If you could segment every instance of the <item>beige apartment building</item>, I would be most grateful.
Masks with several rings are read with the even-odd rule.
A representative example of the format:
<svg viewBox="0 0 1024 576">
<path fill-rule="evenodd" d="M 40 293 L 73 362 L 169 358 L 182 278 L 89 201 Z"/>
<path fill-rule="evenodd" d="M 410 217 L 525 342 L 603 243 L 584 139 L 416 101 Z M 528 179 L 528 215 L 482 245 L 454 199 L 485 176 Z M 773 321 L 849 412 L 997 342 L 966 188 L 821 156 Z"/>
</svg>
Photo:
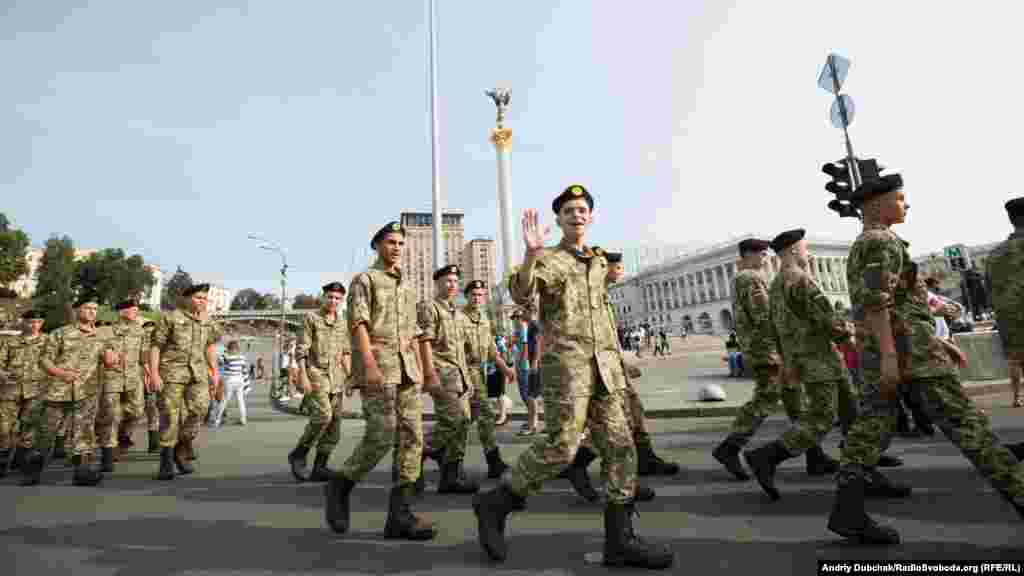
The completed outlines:
<svg viewBox="0 0 1024 576">
<path fill-rule="evenodd" d="M 434 295 L 432 274 L 438 267 L 433 260 L 433 240 L 432 235 L 433 215 L 429 212 L 401 212 L 400 221 L 406 232 L 405 245 L 402 258 L 405 276 L 412 285 L 418 301 L 431 299 Z M 445 244 L 445 262 L 462 264 L 462 257 L 464 245 L 464 213 L 460 210 L 445 210 L 442 215 L 442 237 Z"/>
<path fill-rule="evenodd" d="M 480 238 L 471 240 L 464 246 L 461 264 L 463 271 L 463 282 L 467 283 L 476 280 L 482 280 L 489 289 L 495 285 L 496 261 L 496 246 L 495 241 L 491 239 Z"/>
</svg>

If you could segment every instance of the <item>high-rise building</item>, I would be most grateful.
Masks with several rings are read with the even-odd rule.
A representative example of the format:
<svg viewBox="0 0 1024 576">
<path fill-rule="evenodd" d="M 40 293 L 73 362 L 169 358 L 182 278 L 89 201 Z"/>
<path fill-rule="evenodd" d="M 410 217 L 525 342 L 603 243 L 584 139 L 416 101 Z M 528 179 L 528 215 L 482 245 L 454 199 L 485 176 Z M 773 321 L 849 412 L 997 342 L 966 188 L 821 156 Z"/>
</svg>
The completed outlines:
<svg viewBox="0 0 1024 576">
<path fill-rule="evenodd" d="M 467 283 L 474 280 L 482 280 L 489 288 L 494 286 L 496 282 L 496 267 L 495 241 L 491 239 L 479 238 L 469 241 L 464 247 L 461 262 L 463 274 L 463 282 Z"/>
<path fill-rule="evenodd" d="M 433 262 L 432 212 L 401 212 L 400 221 L 406 231 L 405 245 L 402 257 L 403 275 L 411 284 L 419 301 L 431 299 L 434 294 L 433 273 L 439 266 Z M 464 239 L 464 213 L 460 210 L 445 210 L 442 215 L 442 240 L 445 244 L 445 262 L 462 265 L 462 258 Z"/>
</svg>

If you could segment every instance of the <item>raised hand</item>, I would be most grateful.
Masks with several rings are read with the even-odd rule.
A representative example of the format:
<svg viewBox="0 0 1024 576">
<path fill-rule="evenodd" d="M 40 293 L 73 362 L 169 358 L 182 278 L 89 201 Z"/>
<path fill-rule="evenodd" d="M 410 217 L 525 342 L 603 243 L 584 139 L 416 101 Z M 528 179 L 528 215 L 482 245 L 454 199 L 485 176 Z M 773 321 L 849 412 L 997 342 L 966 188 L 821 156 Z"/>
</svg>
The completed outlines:
<svg viewBox="0 0 1024 576">
<path fill-rule="evenodd" d="M 550 232 L 550 226 L 541 227 L 537 210 L 533 209 L 528 209 L 524 211 L 522 221 L 522 228 L 524 241 L 527 252 L 532 252 L 540 249 L 544 247 L 545 241 Z"/>
</svg>

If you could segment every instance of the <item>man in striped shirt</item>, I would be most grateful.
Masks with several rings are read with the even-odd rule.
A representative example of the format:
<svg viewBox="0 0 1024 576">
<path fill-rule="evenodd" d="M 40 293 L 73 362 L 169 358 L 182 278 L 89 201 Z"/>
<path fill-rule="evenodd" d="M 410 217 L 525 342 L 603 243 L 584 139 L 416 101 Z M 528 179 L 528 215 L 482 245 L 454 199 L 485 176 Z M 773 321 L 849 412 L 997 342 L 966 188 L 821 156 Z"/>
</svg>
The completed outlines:
<svg viewBox="0 0 1024 576">
<path fill-rule="evenodd" d="M 245 426 L 247 419 L 247 414 L 243 389 L 246 385 L 245 376 L 248 369 L 246 357 L 240 353 L 240 347 L 238 340 L 232 340 L 227 344 L 222 366 L 222 375 L 224 382 L 224 396 L 219 402 L 213 424 L 218 428 L 222 423 L 222 418 L 229 400 L 233 397 L 237 398 L 239 412 L 240 424 Z"/>
</svg>

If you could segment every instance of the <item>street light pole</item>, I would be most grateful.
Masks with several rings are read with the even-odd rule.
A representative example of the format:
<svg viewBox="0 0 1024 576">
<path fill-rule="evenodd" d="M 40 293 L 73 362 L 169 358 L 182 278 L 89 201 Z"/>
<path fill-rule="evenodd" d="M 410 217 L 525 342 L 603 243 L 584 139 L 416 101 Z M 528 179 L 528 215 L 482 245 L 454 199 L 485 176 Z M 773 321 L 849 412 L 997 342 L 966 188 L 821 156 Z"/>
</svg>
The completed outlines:
<svg viewBox="0 0 1024 576">
<path fill-rule="evenodd" d="M 284 343 L 286 326 L 285 303 L 286 295 L 287 273 L 288 266 L 285 251 L 279 246 L 271 242 L 264 238 L 250 234 L 247 238 L 264 243 L 259 246 L 260 249 L 276 252 L 280 255 L 282 261 L 281 274 L 281 299 L 280 332 L 281 352 L 284 353 Z"/>
</svg>

